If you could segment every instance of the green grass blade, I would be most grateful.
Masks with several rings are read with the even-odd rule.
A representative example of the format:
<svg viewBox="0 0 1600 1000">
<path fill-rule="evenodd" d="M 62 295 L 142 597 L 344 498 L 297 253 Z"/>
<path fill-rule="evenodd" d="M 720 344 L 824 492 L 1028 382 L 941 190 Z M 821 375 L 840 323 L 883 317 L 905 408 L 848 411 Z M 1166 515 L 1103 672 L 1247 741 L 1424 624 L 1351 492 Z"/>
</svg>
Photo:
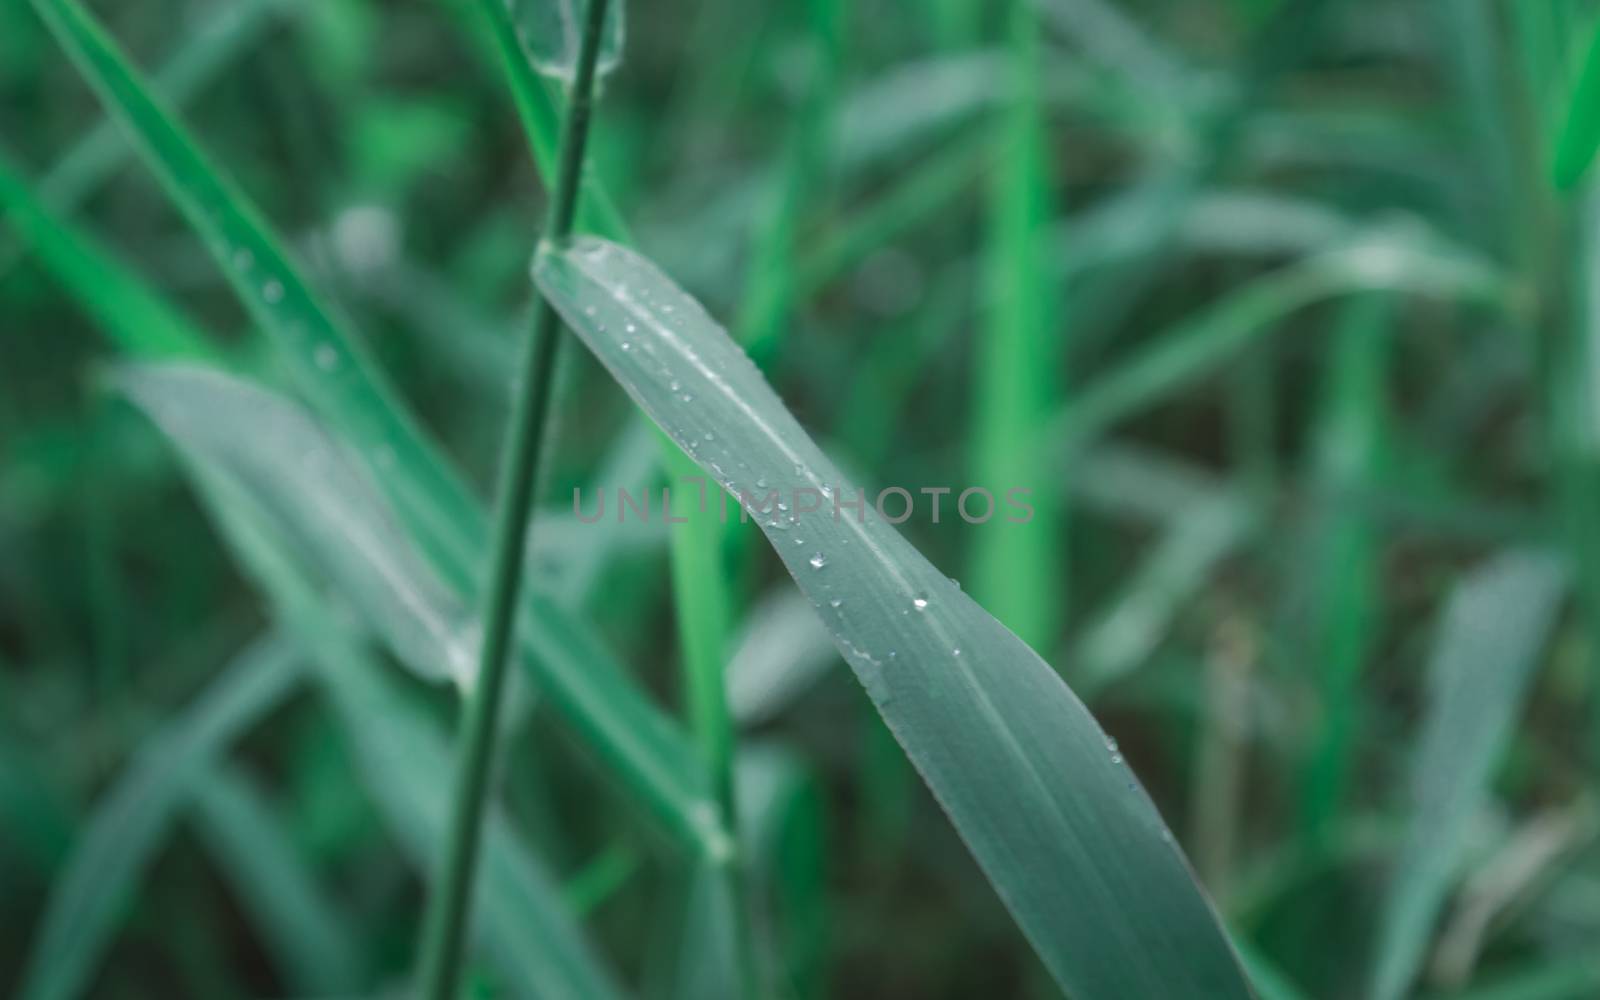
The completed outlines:
<svg viewBox="0 0 1600 1000">
<path fill-rule="evenodd" d="M 327 607 L 322 595 L 288 554 L 292 550 L 273 530 L 270 518 L 251 496 L 202 465 L 192 466 L 207 508 L 281 620 L 315 666 L 314 674 L 351 741 L 362 780 L 395 840 L 420 876 L 428 875 L 445 840 L 452 766 L 446 735 L 422 707 L 386 682 L 383 671 L 347 626 Z M 620 995 L 611 975 L 591 951 L 564 904 L 559 886 L 534 856 L 525 851 L 501 815 L 492 811 L 485 827 L 475 903 L 483 942 L 500 966 L 514 977 L 512 993 L 529 996 L 602 998 Z"/>
<path fill-rule="evenodd" d="M 1559 190 L 1571 190 L 1577 187 L 1587 172 L 1600 146 L 1600 22 L 1592 30 L 1587 50 L 1567 102 L 1564 121 L 1557 134 L 1551 169 L 1553 182 Z"/>
<path fill-rule="evenodd" d="M 1117 597 L 1088 623 L 1077 642 L 1066 673 L 1078 691 L 1093 704 L 1097 692 L 1123 678 L 1145 661 L 1168 633 L 1178 617 L 1210 577 L 1217 564 L 1238 547 L 1259 522 L 1259 515 L 1240 497 L 1219 491 L 1218 495 L 1204 498 L 1177 517 Z"/>
<path fill-rule="evenodd" d="M 1498 556 L 1466 577 L 1452 593 L 1438 628 L 1429 666 L 1428 704 L 1412 772 L 1412 817 L 1405 845 L 1397 861 L 1382 912 L 1371 994 L 1377 1000 L 1393 1000 L 1406 992 L 1423 961 L 1435 919 L 1461 865 L 1464 833 L 1489 796 L 1489 780 L 1515 725 L 1566 592 L 1566 572 L 1550 557 L 1515 552 Z"/>
<path fill-rule="evenodd" d="M 65 1000 L 85 993 L 116 929 L 117 923 L 145 868 L 170 829 L 208 761 L 284 700 L 300 679 L 297 650 L 284 637 L 271 633 L 244 650 L 195 702 L 148 740 L 116 784 L 103 796 L 79 836 L 66 867 L 52 889 L 48 905 L 36 928 L 31 954 L 18 991 L 21 1000 Z"/>
<path fill-rule="evenodd" d="M 167 365 L 130 369 L 122 383 L 184 450 L 186 456 L 250 492 L 277 530 L 350 601 L 393 652 L 422 677 L 437 678 L 447 672 L 458 683 L 476 667 L 473 619 L 456 594 L 441 584 L 396 526 L 394 514 L 349 451 L 289 401 L 239 380 L 196 366 Z M 517 657 L 531 678 L 594 752 L 677 837 L 697 851 L 712 851 L 723 837 L 704 820 L 710 792 L 684 735 L 634 687 L 611 653 L 545 596 L 528 604 Z"/>
<path fill-rule="evenodd" d="M 363 984 L 358 940 L 323 894 L 313 874 L 296 854 L 289 834 L 251 778 L 242 770 L 218 763 L 200 773 L 191 795 L 190 814 L 222 874 L 231 882 L 278 967 L 297 991 L 310 995 L 335 995 L 359 990 Z"/>
<path fill-rule="evenodd" d="M 1378 625 L 1379 540 L 1369 514 L 1346 500 L 1378 480 L 1383 438 L 1390 332 L 1389 302 L 1377 296 L 1351 300 L 1330 343 L 1326 394 L 1316 447 L 1314 477 L 1322 499 L 1313 527 L 1316 571 L 1307 657 L 1317 664 L 1319 718 L 1312 728 L 1311 751 L 1302 783 L 1306 825 L 1313 839 L 1325 836 L 1341 813 L 1349 782 L 1360 721 L 1361 678 Z"/>
<path fill-rule="evenodd" d="M 1053 671 L 885 524 L 827 510 L 802 511 L 802 499 L 854 501 L 857 495 L 804 432 L 724 331 L 647 261 L 616 245 L 585 239 L 569 248 L 540 255 L 534 270 L 540 287 L 638 404 L 729 491 L 778 490 L 792 510 L 757 515 L 777 552 L 817 608 L 839 647 L 1057 981 L 1077 997 L 1250 995 L 1225 935 L 1150 800 L 1093 719 Z"/>
<path fill-rule="evenodd" d="M 483 518 L 472 496 L 407 414 L 362 347 L 337 324 L 249 200 L 207 157 L 78 0 L 34 0 L 34 6 L 110 111 L 134 137 L 147 162 L 216 259 L 254 322 L 274 339 L 298 383 L 368 460 L 407 469 L 408 477 L 393 477 L 396 501 L 408 523 L 423 533 L 423 547 L 463 557 L 474 543 L 482 544 Z"/>
<path fill-rule="evenodd" d="M 354 458 L 290 400 L 199 365 L 149 365 L 123 369 L 116 382 L 193 461 L 205 464 L 258 497 L 285 538 L 294 539 L 303 557 L 329 579 L 398 658 L 426 681 L 453 680 L 462 691 L 470 688 L 476 668 L 475 620 L 417 553 L 378 489 Z"/>
<path fill-rule="evenodd" d="M 35 5 L 107 105 L 136 137 L 147 159 L 223 267 L 256 322 L 273 337 L 304 391 L 374 472 L 435 569 L 450 586 L 470 597 L 486 545 L 484 517 L 468 489 L 420 432 L 363 351 L 331 317 L 249 202 L 209 161 L 77 0 L 35 0 Z M 726 836 L 706 829 L 692 782 L 679 768 L 691 753 L 679 733 L 636 691 L 614 664 L 596 671 L 593 660 L 610 658 L 582 625 L 544 596 L 529 594 L 523 606 L 535 628 L 527 643 L 538 659 L 520 661 L 551 687 L 551 698 L 581 735 L 598 742 L 596 753 L 676 833 L 700 851 Z M 550 110 L 549 95 L 538 89 L 545 110 Z"/>
<path fill-rule="evenodd" d="M 1047 424 L 1046 436 L 1053 440 L 1083 441 L 1221 367 L 1254 339 L 1277 327 L 1286 316 L 1315 302 L 1348 294 L 1372 291 L 1396 291 L 1505 305 L 1507 289 L 1500 275 L 1474 256 L 1403 232 L 1378 231 L 1351 243 L 1255 279 L 1195 316 L 1154 337 L 1129 358 L 1091 382 Z"/>
<path fill-rule="evenodd" d="M 986 487 L 999 497 L 1014 489 L 1028 489 L 1036 518 L 1028 531 L 982 531 L 972 552 L 970 584 L 974 595 L 1027 644 L 1043 647 L 1062 634 L 1066 609 L 1064 538 L 1054 477 L 1040 479 L 1046 445 L 1033 433 L 1059 390 L 1055 383 L 1066 353 L 1057 303 L 1060 296 L 1046 269 L 1044 234 L 1051 214 L 1045 126 L 1039 90 L 1041 60 L 1036 15 L 1031 3 L 1013 0 L 1010 10 L 1015 98 L 1002 113 L 985 250 L 985 321 L 976 351 L 972 451 L 974 485 Z"/>
<path fill-rule="evenodd" d="M 5 158 L 0 155 L 0 212 L 79 305 L 89 311 L 122 351 L 133 356 L 152 358 L 175 357 L 215 359 L 218 353 L 204 332 L 158 294 L 151 291 L 126 265 L 88 233 L 68 225 L 48 205 L 33 185 Z"/>
</svg>

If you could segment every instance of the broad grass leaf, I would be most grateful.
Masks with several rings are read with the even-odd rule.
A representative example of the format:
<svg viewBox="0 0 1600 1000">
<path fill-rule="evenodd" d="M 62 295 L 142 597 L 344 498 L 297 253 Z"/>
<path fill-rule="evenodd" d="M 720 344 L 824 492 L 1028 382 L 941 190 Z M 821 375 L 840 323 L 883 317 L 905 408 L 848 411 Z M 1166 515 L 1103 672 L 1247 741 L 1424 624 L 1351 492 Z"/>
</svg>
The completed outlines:
<svg viewBox="0 0 1600 1000">
<path fill-rule="evenodd" d="M 864 498 L 813 443 L 727 333 L 647 260 L 613 243 L 586 239 L 540 254 L 534 269 L 540 287 L 629 395 L 728 491 L 753 495 L 776 490 L 786 507 L 757 516 L 762 529 L 1022 929 L 1062 987 L 1076 997 L 1245 997 L 1250 992 L 1228 940 L 1153 804 L 1104 732 L 1054 671 L 880 519 L 832 505 Z"/>
</svg>

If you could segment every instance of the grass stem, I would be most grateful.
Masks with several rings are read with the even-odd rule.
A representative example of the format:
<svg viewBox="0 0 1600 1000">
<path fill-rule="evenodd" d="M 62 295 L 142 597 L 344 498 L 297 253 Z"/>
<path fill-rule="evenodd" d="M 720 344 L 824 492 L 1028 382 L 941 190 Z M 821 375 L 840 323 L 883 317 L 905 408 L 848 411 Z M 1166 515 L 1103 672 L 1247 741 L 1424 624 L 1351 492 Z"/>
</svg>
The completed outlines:
<svg viewBox="0 0 1600 1000">
<path fill-rule="evenodd" d="M 558 330 L 554 310 L 542 297 L 534 312 L 520 392 L 516 398 L 500 483 L 478 673 L 467 699 L 448 841 L 423 930 L 421 995 L 431 1000 L 447 1000 L 454 995 L 458 979 L 480 834 L 487 801 L 490 763 L 532 509 L 531 503 L 540 459 L 556 353 Z M 544 239 L 556 243 L 570 234 L 575 214 L 589 121 L 596 61 L 608 0 L 588 0 L 575 77 L 558 150 L 559 164 Z"/>
</svg>

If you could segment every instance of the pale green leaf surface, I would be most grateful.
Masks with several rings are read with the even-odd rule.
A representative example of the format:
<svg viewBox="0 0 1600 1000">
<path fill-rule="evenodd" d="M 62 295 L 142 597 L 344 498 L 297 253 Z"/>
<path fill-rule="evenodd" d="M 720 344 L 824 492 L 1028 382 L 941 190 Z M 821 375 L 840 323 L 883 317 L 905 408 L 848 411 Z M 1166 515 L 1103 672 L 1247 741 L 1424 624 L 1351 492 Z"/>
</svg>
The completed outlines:
<svg viewBox="0 0 1600 1000">
<path fill-rule="evenodd" d="M 204 366 L 173 364 L 127 368 L 119 378 L 120 386 L 181 448 L 237 481 L 259 499 L 285 537 L 296 540 L 306 559 L 324 573 L 403 663 L 427 680 L 453 679 L 462 688 L 469 686 L 476 667 L 475 619 L 417 553 L 379 491 L 358 463 L 299 407 L 283 397 Z"/>
<path fill-rule="evenodd" d="M 1552 556 L 1511 551 L 1474 570 L 1454 589 L 1443 615 L 1430 657 L 1427 707 L 1412 772 L 1412 819 L 1381 914 L 1372 997 L 1389 1000 L 1403 995 L 1423 962 L 1434 922 L 1463 862 L 1463 834 L 1486 802 L 1493 771 L 1519 715 L 1566 591 L 1566 571 Z"/>
<path fill-rule="evenodd" d="M 274 528 L 271 516 L 236 482 L 199 460 L 191 464 L 207 507 L 285 625 L 313 661 L 316 674 L 354 748 L 358 770 L 388 828 L 420 875 L 430 876 L 445 839 L 453 765 L 445 734 L 423 709 L 395 688 L 347 625 L 334 616 Z M 485 825 L 476 902 L 484 943 L 501 967 L 513 975 L 512 991 L 516 996 L 602 998 L 620 994 L 609 972 L 593 954 L 563 903 L 560 887 L 512 833 L 504 818 L 495 810 Z"/>
<path fill-rule="evenodd" d="M 1078 997 L 1249 996 L 1249 991 L 1228 941 L 1159 814 L 1108 738 L 1055 672 L 886 525 L 809 502 L 853 501 L 857 494 L 795 421 L 744 354 L 703 310 L 644 259 L 614 244 L 590 239 L 539 255 L 534 272 L 542 290 L 638 404 L 729 491 L 756 496 L 775 489 L 791 509 L 757 516 L 761 527 L 824 621 L 838 646 L 1051 972 L 1068 992 Z"/>
</svg>

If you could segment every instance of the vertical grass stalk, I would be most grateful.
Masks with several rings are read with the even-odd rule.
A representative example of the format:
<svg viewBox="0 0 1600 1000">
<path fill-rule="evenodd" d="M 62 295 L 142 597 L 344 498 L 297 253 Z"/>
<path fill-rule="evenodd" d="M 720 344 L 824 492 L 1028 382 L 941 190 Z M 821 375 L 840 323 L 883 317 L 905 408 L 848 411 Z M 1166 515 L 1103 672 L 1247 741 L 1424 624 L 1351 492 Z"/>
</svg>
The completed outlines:
<svg viewBox="0 0 1600 1000">
<path fill-rule="evenodd" d="M 468 695 L 448 839 L 424 926 L 421 995 L 431 1000 L 448 1000 L 455 992 L 464 940 L 480 832 L 486 807 L 490 756 L 493 745 L 532 509 L 531 503 L 546 421 L 559 332 L 555 312 L 542 296 L 534 312 L 523 372 L 522 391 L 517 395 L 501 474 L 478 672 Z M 570 234 L 576 212 L 598 49 L 608 0 L 588 0 L 578 63 L 559 147 L 559 164 L 544 239 L 556 243 Z"/>
</svg>

